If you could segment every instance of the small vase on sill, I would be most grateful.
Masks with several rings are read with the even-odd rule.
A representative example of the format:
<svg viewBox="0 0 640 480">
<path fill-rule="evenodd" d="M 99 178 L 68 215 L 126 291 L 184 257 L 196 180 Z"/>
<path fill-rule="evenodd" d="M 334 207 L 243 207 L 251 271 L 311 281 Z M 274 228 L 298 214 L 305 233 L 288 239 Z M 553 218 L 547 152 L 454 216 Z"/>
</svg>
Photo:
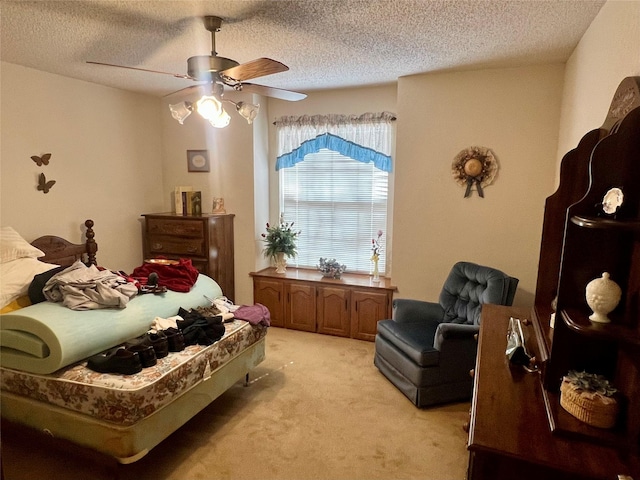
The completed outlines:
<svg viewBox="0 0 640 480">
<path fill-rule="evenodd" d="M 378 263 L 379 259 L 377 257 L 373 257 L 374 266 L 373 271 L 373 276 L 372 281 L 376 283 L 380 283 L 380 278 L 379 274 Z"/>
<path fill-rule="evenodd" d="M 281 252 L 278 252 L 274 257 L 276 268 L 276 273 L 281 274 L 287 273 L 286 272 L 287 261 L 286 258 L 285 253 Z"/>
</svg>

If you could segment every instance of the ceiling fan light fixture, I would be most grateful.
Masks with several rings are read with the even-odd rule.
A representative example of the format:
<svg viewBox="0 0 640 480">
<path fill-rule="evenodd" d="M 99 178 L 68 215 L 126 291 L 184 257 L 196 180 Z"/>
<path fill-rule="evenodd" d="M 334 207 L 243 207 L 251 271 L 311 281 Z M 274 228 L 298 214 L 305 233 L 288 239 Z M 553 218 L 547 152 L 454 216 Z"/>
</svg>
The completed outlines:
<svg viewBox="0 0 640 480">
<path fill-rule="evenodd" d="M 193 111 L 193 105 L 189 102 L 179 102 L 181 103 L 169 105 L 169 107 L 172 117 L 176 120 L 182 125 L 184 121 Z"/>
<path fill-rule="evenodd" d="M 221 111 L 218 116 L 212 119 L 209 119 L 209 122 L 213 127 L 218 128 L 224 128 L 229 125 L 231 117 L 229 115 L 224 109 L 221 109 Z"/>
<path fill-rule="evenodd" d="M 237 111 L 241 116 L 247 120 L 248 124 L 252 124 L 254 120 L 257 116 L 260 106 L 259 104 L 254 104 L 242 102 L 238 102 L 235 106 Z"/>
<path fill-rule="evenodd" d="M 202 117 L 211 122 L 215 120 L 220 116 L 223 111 L 222 105 L 219 99 L 214 96 L 203 95 L 196 103 L 196 110 Z"/>
</svg>

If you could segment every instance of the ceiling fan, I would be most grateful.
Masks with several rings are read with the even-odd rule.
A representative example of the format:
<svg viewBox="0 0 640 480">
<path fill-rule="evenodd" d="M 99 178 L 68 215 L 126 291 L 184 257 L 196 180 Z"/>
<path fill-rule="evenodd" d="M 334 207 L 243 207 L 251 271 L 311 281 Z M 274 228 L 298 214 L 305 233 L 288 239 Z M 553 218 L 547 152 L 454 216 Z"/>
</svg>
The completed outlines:
<svg viewBox="0 0 640 480">
<path fill-rule="evenodd" d="M 163 74 L 195 81 L 202 83 L 177 91 L 186 92 L 199 89 L 203 86 L 213 86 L 214 91 L 221 95 L 222 87 L 227 86 L 237 91 L 243 91 L 289 101 L 297 101 L 306 98 L 306 94 L 260 85 L 244 82 L 252 79 L 289 70 L 287 66 L 278 61 L 263 57 L 241 64 L 234 60 L 217 55 L 215 44 L 215 33 L 219 31 L 223 20 L 215 16 L 204 16 L 204 27 L 211 32 L 212 44 L 211 55 L 194 56 L 187 59 L 187 74 L 172 73 L 129 66 L 111 64 L 93 61 L 89 61 L 85 63 Z"/>
</svg>

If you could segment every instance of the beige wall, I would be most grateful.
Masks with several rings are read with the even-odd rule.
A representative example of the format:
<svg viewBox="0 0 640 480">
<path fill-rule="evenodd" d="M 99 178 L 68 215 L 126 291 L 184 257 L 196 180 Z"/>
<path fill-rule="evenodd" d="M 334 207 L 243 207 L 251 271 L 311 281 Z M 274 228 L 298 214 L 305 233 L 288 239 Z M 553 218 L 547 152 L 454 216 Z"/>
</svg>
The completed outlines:
<svg viewBox="0 0 640 480">
<path fill-rule="evenodd" d="M 81 225 L 87 217 L 93 219 L 99 248 L 98 258 L 101 264 L 114 269 L 131 270 L 142 262 L 142 250 L 138 215 L 161 204 L 162 164 L 162 151 L 159 104 L 157 99 L 43 72 L 3 62 L 1 68 L 0 224 L 12 226 L 29 241 L 43 234 L 55 234 L 76 242 L 83 242 Z M 36 189 L 38 176 L 41 172 L 57 183 L 46 195 Z M 50 165 L 39 168 L 29 157 L 48 152 L 52 154 Z"/>
<path fill-rule="evenodd" d="M 531 304 L 535 288 L 542 217 L 545 199 L 551 192 L 555 169 L 555 157 L 563 73 L 562 65 L 419 75 L 398 79 L 398 123 L 394 220 L 393 279 L 399 290 L 397 296 L 435 301 L 453 264 L 461 260 L 492 266 L 520 279 L 515 304 Z M 490 148 L 499 161 L 500 169 L 494 184 L 485 189 L 485 199 L 475 193 L 464 199 L 464 190 L 451 177 L 451 162 L 461 150 L 474 145 Z"/>
<path fill-rule="evenodd" d="M 604 121 L 613 96 L 618 85 L 623 78 L 630 76 L 640 76 L 640 0 L 609 0 L 603 7 L 581 40 L 567 63 L 563 98 L 558 150 L 558 162 L 566 152 L 576 147 L 580 139 L 586 132 L 600 127 Z"/>
</svg>

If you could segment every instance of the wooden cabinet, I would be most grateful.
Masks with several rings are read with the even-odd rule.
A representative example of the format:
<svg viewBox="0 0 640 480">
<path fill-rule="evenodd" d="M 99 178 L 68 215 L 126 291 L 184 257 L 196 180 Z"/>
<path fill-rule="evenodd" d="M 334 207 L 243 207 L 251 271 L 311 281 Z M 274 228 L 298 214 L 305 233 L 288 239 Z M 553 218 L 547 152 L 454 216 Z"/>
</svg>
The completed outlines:
<svg viewBox="0 0 640 480">
<path fill-rule="evenodd" d="M 387 293 L 354 289 L 352 293 L 351 326 L 351 336 L 354 338 L 373 341 L 375 338 L 378 320 L 391 318 L 391 298 Z"/>
<path fill-rule="evenodd" d="M 288 328 L 313 332 L 316 332 L 316 288 L 313 284 L 294 282 L 289 282 L 284 285 L 286 294 L 286 301 L 284 305 L 285 315 L 285 327 Z"/>
<path fill-rule="evenodd" d="M 229 214 L 222 215 L 204 214 L 200 216 L 186 216 L 169 213 L 159 213 L 157 214 L 144 214 L 145 221 L 143 246 L 144 250 L 144 258 L 152 258 L 160 256 L 171 259 L 189 258 L 197 270 L 211 277 L 220 285 L 224 295 L 233 300 L 235 295 L 234 280 L 234 250 L 233 215 Z"/>
<path fill-rule="evenodd" d="M 267 278 L 253 277 L 254 299 L 254 303 L 260 303 L 266 306 L 270 312 L 271 320 L 271 325 L 277 327 L 285 327 L 285 302 L 284 283 L 278 280 L 274 280 Z"/>
<path fill-rule="evenodd" d="M 252 274 L 254 286 L 254 302 L 264 304 L 271 311 L 271 324 L 275 326 L 373 341 L 375 337 L 377 321 L 391 317 L 392 299 L 395 289 L 386 278 L 375 284 L 368 275 L 344 274 L 340 280 L 323 278 L 317 271 L 301 269 L 288 269 L 286 274 L 276 274 L 272 267 Z"/>
<path fill-rule="evenodd" d="M 352 294 L 351 290 L 339 287 L 322 286 L 318 287 L 317 302 L 317 332 L 320 333 L 347 337 L 351 335 L 350 308 L 351 298 Z"/>
</svg>

